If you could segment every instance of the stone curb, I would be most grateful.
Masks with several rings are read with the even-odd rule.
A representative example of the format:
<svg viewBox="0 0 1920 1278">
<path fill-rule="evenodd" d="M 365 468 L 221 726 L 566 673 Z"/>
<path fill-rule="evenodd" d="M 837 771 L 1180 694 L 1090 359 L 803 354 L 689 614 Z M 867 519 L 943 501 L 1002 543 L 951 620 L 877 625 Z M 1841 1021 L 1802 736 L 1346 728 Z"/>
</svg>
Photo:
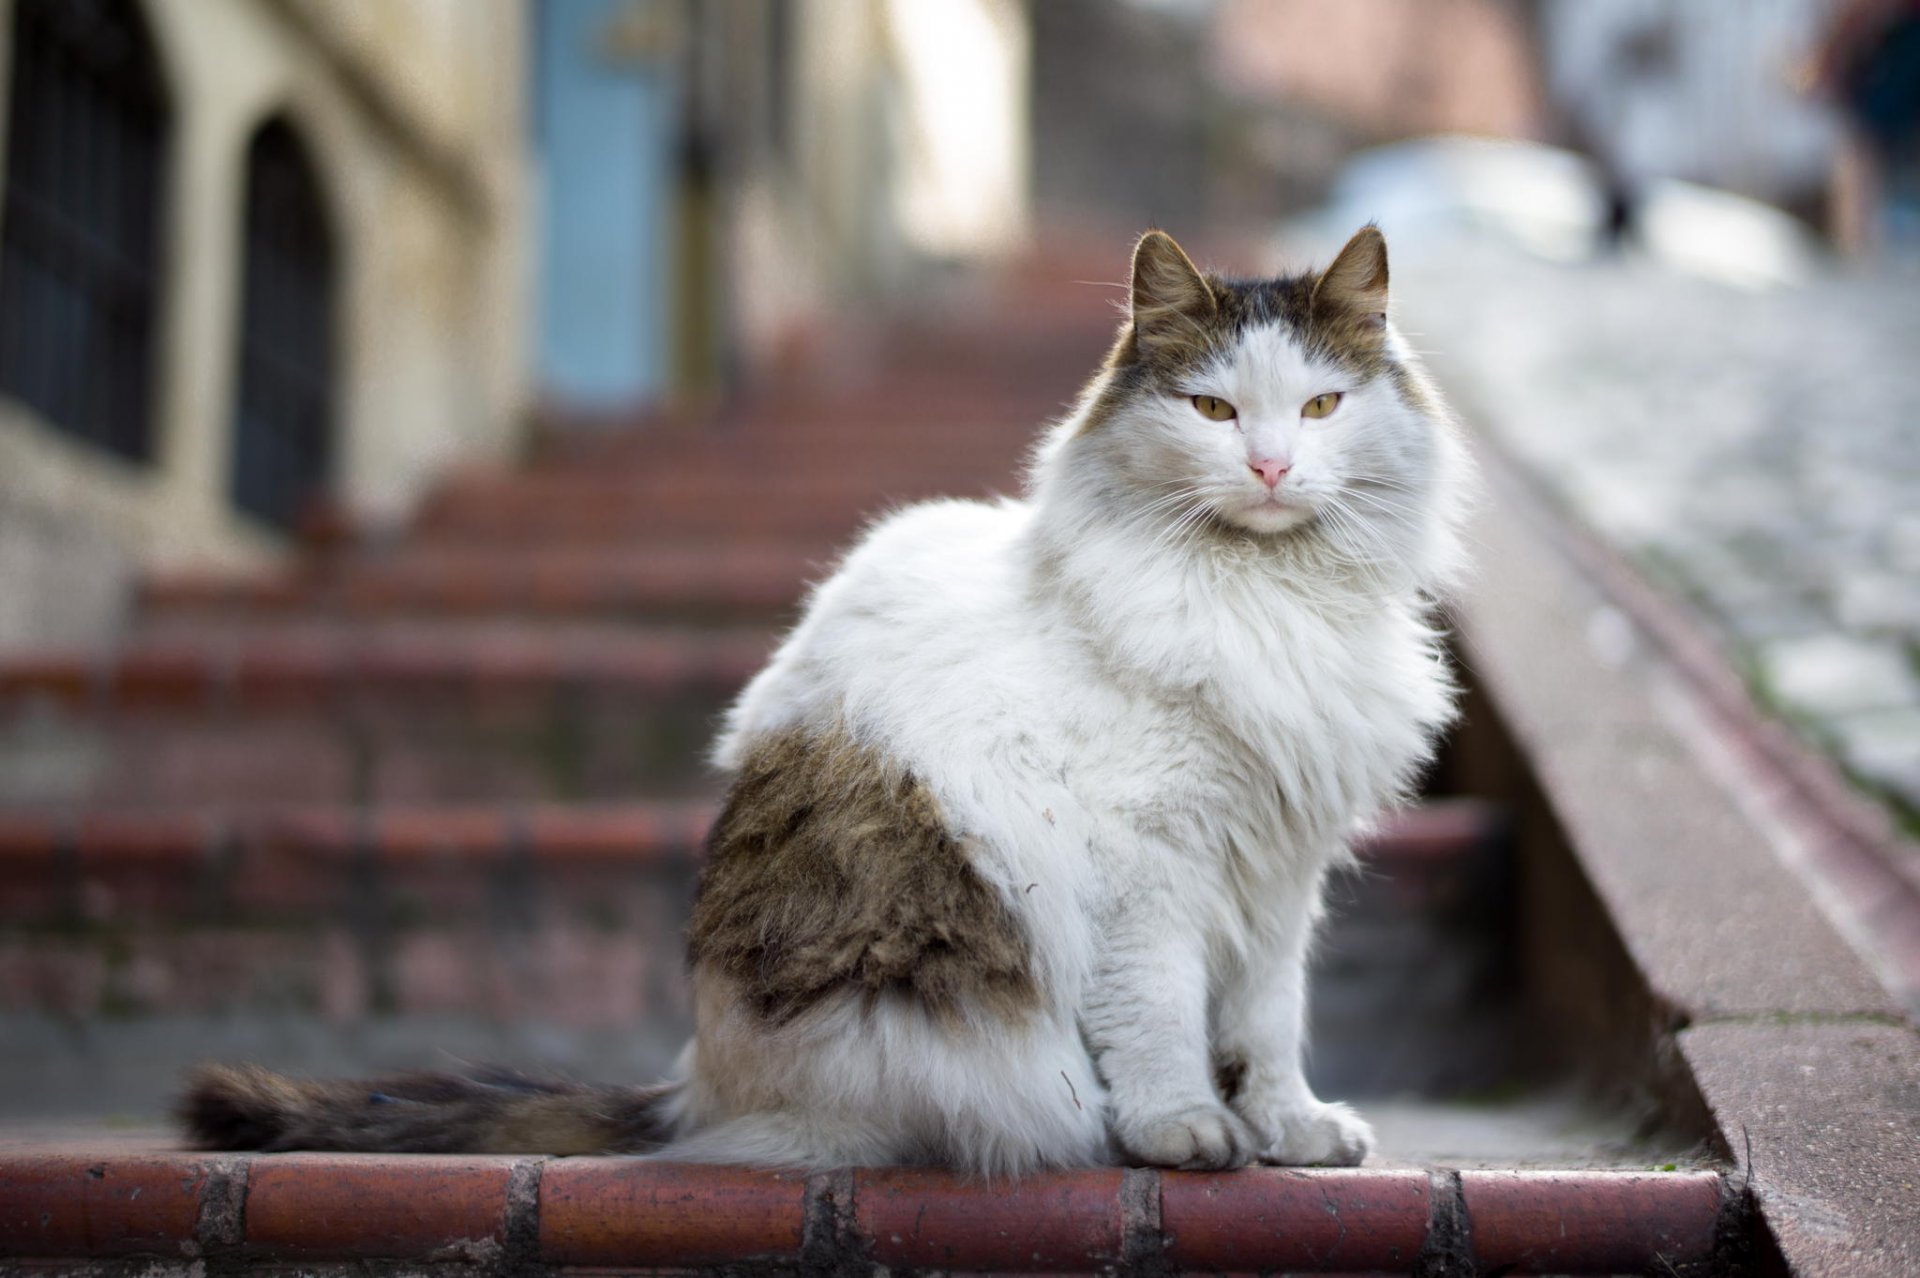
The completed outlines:
<svg viewBox="0 0 1920 1278">
<path fill-rule="evenodd" d="M 1496 497 L 1476 525 L 1490 571 L 1458 613 L 1474 674 L 1543 799 L 1533 830 L 1549 827 L 1604 914 L 1651 1002 L 1612 1028 L 1645 1034 L 1652 1072 L 1646 1081 L 1675 1111 L 1696 1108 L 1755 1205 L 1761 1272 L 1912 1275 L 1920 1258 L 1920 1160 L 1910 1097 L 1920 1075 L 1920 1039 L 1893 992 L 1914 997 L 1916 901 L 1882 859 L 1892 848 L 1831 768 L 1789 748 L 1786 733 L 1759 713 L 1733 673 L 1679 608 L 1647 588 L 1618 557 L 1553 511 L 1509 460 L 1483 451 L 1482 464 Z"/>
<path fill-rule="evenodd" d="M 1254 1169 L 1220 1174 L 1095 1170 L 988 1183 L 922 1169 L 875 1169 L 806 1175 L 613 1158 L 539 1159 L 496 1157 L 37 1153 L 30 1150 L 0 1155 L 0 1255 L 28 1263 L 140 1257 L 150 1273 L 186 1272 L 195 1263 L 297 1264 L 350 1262 L 366 1273 L 436 1263 L 487 1274 L 538 1266 L 553 1270 L 663 1267 L 737 1272 L 887 1268 L 976 1272 L 1281 1271 L 1300 1273 L 1431 1272 L 1437 1231 L 1456 1256 L 1462 1240 L 1480 1272 L 1706 1272 L 1739 1205 L 1715 1172 L 1563 1172 Z M 533 1239 L 534 1256 L 515 1259 L 514 1239 Z"/>
</svg>

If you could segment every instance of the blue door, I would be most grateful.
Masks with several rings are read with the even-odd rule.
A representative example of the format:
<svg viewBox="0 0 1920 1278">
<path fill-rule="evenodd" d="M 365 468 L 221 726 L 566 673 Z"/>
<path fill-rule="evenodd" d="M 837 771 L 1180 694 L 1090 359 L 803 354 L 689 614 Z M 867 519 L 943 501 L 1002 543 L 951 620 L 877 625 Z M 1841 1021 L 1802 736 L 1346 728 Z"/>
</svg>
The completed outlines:
<svg viewBox="0 0 1920 1278">
<path fill-rule="evenodd" d="M 541 185 L 539 268 L 539 370 L 545 395 L 561 408 L 601 412 L 635 407 L 665 390 L 669 358 L 670 249 L 673 233 L 671 188 L 679 98 L 676 71 L 683 13 L 677 0 L 537 0 L 535 99 Z"/>
</svg>

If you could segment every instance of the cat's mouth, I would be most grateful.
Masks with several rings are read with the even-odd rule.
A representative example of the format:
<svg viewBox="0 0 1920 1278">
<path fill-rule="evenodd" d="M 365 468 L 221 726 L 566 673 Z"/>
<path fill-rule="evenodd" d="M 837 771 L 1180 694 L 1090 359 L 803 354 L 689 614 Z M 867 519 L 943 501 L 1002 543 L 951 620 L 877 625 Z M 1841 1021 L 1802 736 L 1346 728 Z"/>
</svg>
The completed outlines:
<svg viewBox="0 0 1920 1278">
<path fill-rule="evenodd" d="M 1261 533 L 1276 533 L 1289 531 L 1310 521 L 1316 514 L 1315 508 L 1297 494 L 1284 494 L 1273 490 L 1254 495 L 1249 495 L 1221 515 L 1225 521 L 1240 528 Z"/>
</svg>

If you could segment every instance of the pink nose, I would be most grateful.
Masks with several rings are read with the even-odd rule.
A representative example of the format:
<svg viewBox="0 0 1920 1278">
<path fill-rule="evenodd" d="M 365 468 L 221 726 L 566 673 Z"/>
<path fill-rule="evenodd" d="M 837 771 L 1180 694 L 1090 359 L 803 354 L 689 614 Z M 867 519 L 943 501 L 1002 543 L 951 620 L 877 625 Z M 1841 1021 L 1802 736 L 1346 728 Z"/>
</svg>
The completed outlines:
<svg viewBox="0 0 1920 1278">
<path fill-rule="evenodd" d="M 1273 488 L 1290 471 L 1290 461 L 1271 458 L 1254 458 L 1249 460 L 1249 466 L 1269 488 Z"/>
</svg>

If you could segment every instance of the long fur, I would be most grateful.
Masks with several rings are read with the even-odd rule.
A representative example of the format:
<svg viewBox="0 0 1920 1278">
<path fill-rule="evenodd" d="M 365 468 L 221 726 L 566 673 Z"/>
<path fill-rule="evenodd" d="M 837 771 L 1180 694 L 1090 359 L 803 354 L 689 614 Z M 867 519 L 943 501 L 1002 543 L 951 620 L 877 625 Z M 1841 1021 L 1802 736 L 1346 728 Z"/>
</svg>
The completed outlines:
<svg viewBox="0 0 1920 1278">
<path fill-rule="evenodd" d="M 667 1157 L 811 1167 L 877 1162 L 946 1164 L 991 1175 L 1126 1160 L 1181 1166 L 1360 1161 L 1372 1136 L 1357 1114 L 1312 1096 L 1301 1074 L 1306 966 L 1323 884 L 1359 828 L 1408 794 L 1454 701 L 1430 608 L 1460 570 L 1458 526 L 1465 467 L 1449 419 L 1411 353 L 1385 320 L 1385 243 L 1368 228 L 1326 273 L 1244 283 L 1199 274 L 1166 236 L 1149 235 L 1136 254 L 1134 316 L 1076 408 L 1036 448 L 1026 500 L 925 503 L 882 520 L 813 593 L 804 618 L 732 707 L 713 757 L 746 779 L 721 826 L 696 922 L 695 1033 L 669 1086 L 649 1093 L 575 1093 L 560 1106 L 618 1147 Z M 345 1148 L 468 1147 L 392 1106 L 435 1103 L 399 1090 L 215 1074 L 195 1085 L 185 1120 L 200 1141 Z M 451 1090 L 442 1106 L 456 1128 L 500 1139 L 499 1112 L 554 1099 Z M 1254 456 L 1290 462 L 1281 504 L 1249 467 Z M 1306 420 L 1299 406 L 1326 391 L 1343 395 L 1326 420 Z M 1235 420 L 1207 420 L 1192 395 L 1230 401 Z"/>
</svg>

